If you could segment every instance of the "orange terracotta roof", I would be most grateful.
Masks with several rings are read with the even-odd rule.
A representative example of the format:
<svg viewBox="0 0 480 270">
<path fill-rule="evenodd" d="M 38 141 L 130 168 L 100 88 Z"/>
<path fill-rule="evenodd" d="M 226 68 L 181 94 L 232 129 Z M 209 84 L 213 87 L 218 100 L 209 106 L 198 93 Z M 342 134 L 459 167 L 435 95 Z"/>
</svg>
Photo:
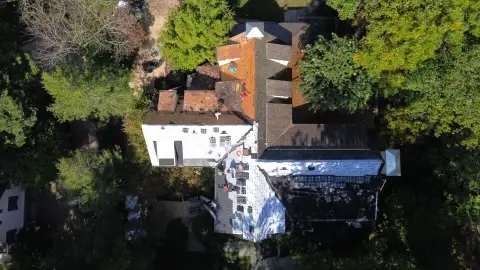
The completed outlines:
<svg viewBox="0 0 480 270">
<path fill-rule="evenodd" d="M 231 44 L 233 45 L 228 45 L 219 47 L 217 48 L 216 53 L 217 61 L 225 60 L 230 59 L 237 59 L 241 57 L 241 53 L 240 44 Z"/>
<path fill-rule="evenodd" d="M 235 73 L 232 73 L 229 69 L 229 65 L 220 66 L 220 72 L 222 81 L 243 81 L 242 89 L 245 93 L 245 97 L 242 97 L 241 108 L 244 114 L 251 119 L 255 119 L 255 44 L 255 39 L 247 40 L 244 32 L 231 38 L 231 40 L 239 43 L 241 55 L 239 60 L 235 62 L 237 69 Z"/>
<path fill-rule="evenodd" d="M 175 111 L 176 106 L 178 98 L 176 89 L 172 89 L 170 90 L 160 91 L 159 96 L 157 111 L 167 111 L 171 112 Z"/>
<path fill-rule="evenodd" d="M 300 75 L 301 77 L 300 70 L 300 62 L 304 54 L 300 46 L 300 41 L 301 37 L 305 32 L 307 30 L 302 30 L 292 37 L 293 41 L 292 42 L 292 60 L 289 64 L 288 67 L 292 68 L 292 104 L 294 108 L 299 107 L 307 103 L 307 102 L 301 90 L 300 85 L 300 80 L 301 82 Z"/>
<path fill-rule="evenodd" d="M 183 110 L 187 112 L 207 112 L 224 111 L 223 105 L 219 104 L 217 94 L 214 90 L 185 90 L 184 95 L 184 101 Z M 219 108 L 220 105 L 223 108 Z"/>
</svg>

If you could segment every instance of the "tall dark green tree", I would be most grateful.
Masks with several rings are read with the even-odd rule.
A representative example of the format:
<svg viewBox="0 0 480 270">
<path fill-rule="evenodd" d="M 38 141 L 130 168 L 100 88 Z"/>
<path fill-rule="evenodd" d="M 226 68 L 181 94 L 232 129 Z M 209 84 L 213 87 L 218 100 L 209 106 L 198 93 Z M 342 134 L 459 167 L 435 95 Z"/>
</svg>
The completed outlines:
<svg viewBox="0 0 480 270">
<path fill-rule="evenodd" d="M 38 70 L 32 62 L 27 54 L 23 51 L 20 39 L 20 28 L 18 22 L 18 15 L 9 4 L 8 7 L 1 8 L 0 19 L 0 142 L 9 145 L 22 146 L 26 141 L 31 129 L 35 123 L 37 110 L 35 107 L 34 97 L 32 95 L 35 91 L 40 86 L 38 78 Z"/>
<path fill-rule="evenodd" d="M 362 50 L 358 55 L 358 63 L 367 69 L 370 74 L 377 76 L 386 73 L 391 75 L 391 81 L 397 85 L 403 80 L 404 73 L 415 70 L 423 61 L 435 58 L 436 52 L 442 45 L 446 44 L 453 47 L 462 45 L 466 33 L 478 35 L 479 20 L 478 16 L 479 8 L 478 1 L 468 0 L 432 0 L 424 1 L 420 0 L 406 1 L 374 0 L 365 0 L 364 5 L 363 17 L 366 22 L 366 35 L 362 42 Z"/>
<path fill-rule="evenodd" d="M 438 58 L 427 62 L 418 69 L 406 77 L 403 90 L 399 95 L 404 97 L 404 106 L 392 107 L 387 113 L 388 124 L 392 131 L 405 141 L 413 141 L 420 136 L 429 135 L 439 136 L 444 135 L 456 135 L 463 146 L 474 148 L 480 146 L 480 46 L 466 46 L 462 51 L 442 50 Z"/>
<path fill-rule="evenodd" d="M 40 191 L 56 178 L 55 162 L 68 145 L 65 141 L 65 135 L 53 119 L 52 115 L 46 111 L 46 107 L 50 103 L 50 99 L 42 87 L 40 73 L 23 49 L 21 39 L 22 29 L 19 22 L 19 15 L 14 1 L 0 4 L 0 181 L 12 181 L 17 184 L 36 191 Z"/>
<path fill-rule="evenodd" d="M 215 48 L 226 43 L 228 33 L 235 24 L 233 12 L 230 9 L 226 0 L 186 0 L 180 7 L 170 13 L 165 29 L 160 35 L 159 44 L 164 57 L 166 58 L 175 70 L 194 70 L 196 66 L 206 61 L 213 63 L 215 62 Z"/>
<path fill-rule="evenodd" d="M 134 101 L 133 94 L 128 84 L 130 77 L 130 70 L 120 65 L 95 61 L 87 58 L 82 66 L 67 65 L 59 67 L 53 72 L 48 72 L 43 74 L 43 82 L 48 93 L 53 97 L 54 101 L 49 108 L 60 122 L 92 118 L 103 120 L 113 116 L 124 116 L 133 105 Z"/>
<path fill-rule="evenodd" d="M 311 104 L 311 108 L 315 111 L 332 111 L 330 110 L 345 111 L 351 113 L 368 107 L 368 102 L 371 98 L 374 92 L 375 82 L 374 78 L 370 76 L 362 69 L 356 66 L 354 60 L 355 55 L 360 51 L 356 41 L 349 38 L 333 35 L 332 39 L 328 40 L 321 36 L 319 38 L 314 45 L 307 47 L 305 55 L 301 62 L 300 70 L 301 72 L 301 89 L 305 97 Z"/>
</svg>

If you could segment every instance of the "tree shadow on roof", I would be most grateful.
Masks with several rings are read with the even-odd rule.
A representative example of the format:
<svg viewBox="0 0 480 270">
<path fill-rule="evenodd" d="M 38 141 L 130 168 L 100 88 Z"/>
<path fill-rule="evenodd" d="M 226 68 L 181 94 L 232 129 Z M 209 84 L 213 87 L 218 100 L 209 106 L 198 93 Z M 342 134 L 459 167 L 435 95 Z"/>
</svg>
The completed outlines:
<svg viewBox="0 0 480 270">
<path fill-rule="evenodd" d="M 239 8 L 240 0 L 231 0 L 231 4 L 235 9 L 235 11 L 237 18 L 247 19 L 251 20 L 268 21 L 278 22 L 283 21 L 284 17 L 284 11 L 278 4 L 275 0 L 250 0 L 245 4 Z"/>
</svg>

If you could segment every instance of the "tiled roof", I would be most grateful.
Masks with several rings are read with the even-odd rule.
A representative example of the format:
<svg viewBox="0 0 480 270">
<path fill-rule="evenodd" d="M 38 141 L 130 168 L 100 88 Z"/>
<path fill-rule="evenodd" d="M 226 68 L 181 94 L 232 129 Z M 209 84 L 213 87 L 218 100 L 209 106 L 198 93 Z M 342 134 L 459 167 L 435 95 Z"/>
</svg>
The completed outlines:
<svg viewBox="0 0 480 270">
<path fill-rule="evenodd" d="M 216 82 L 215 87 L 216 92 L 218 97 L 229 110 L 239 112 L 243 112 L 242 106 L 243 100 L 241 96 L 241 92 L 244 91 L 244 85 L 243 81 L 236 80 L 234 81 L 224 81 Z"/>
<path fill-rule="evenodd" d="M 160 111 L 164 111 L 171 112 L 175 111 L 175 110 L 177 103 L 178 98 L 176 89 L 171 89 L 173 90 L 160 91 L 159 96 L 157 110 Z"/>
<path fill-rule="evenodd" d="M 363 149 L 368 148 L 368 139 L 364 127 L 360 125 L 327 124 L 326 124 L 293 124 L 279 133 L 277 130 L 269 130 L 266 132 L 274 133 L 278 136 L 269 141 L 268 147 L 283 147 L 312 148 L 348 148 Z"/>
<path fill-rule="evenodd" d="M 218 47 L 217 46 L 216 53 L 216 57 L 217 61 L 219 61 L 231 59 L 236 59 L 241 57 L 241 52 L 240 45 L 238 44 L 231 44 L 233 45 L 229 45 Z"/>
<path fill-rule="evenodd" d="M 247 123 L 242 116 L 231 112 L 222 112 L 218 119 L 213 112 L 183 112 L 178 109 L 174 112 L 151 112 L 147 113 L 144 123 L 149 125 L 156 124 L 160 125 L 163 124 L 178 124 L 201 125 L 242 125 Z"/>
<path fill-rule="evenodd" d="M 215 112 L 221 110 L 222 105 L 218 103 L 217 93 L 213 90 L 185 90 L 184 93 L 183 110 L 186 112 Z"/>
<path fill-rule="evenodd" d="M 266 91 L 268 96 L 277 96 L 286 97 L 290 98 L 292 94 L 292 82 L 290 81 L 275 80 L 271 79 L 267 79 L 266 86 Z"/>
<path fill-rule="evenodd" d="M 292 112 L 290 104 L 272 103 L 266 103 L 266 143 L 267 147 L 277 140 L 280 135 L 291 126 L 291 112 Z"/>
<path fill-rule="evenodd" d="M 266 48 L 267 58 L 270 59 L 289 61 L 292 59 L 292 47 L 288 45 L 277 44 L 273 43 L 267 43 Z"/>
</svg>

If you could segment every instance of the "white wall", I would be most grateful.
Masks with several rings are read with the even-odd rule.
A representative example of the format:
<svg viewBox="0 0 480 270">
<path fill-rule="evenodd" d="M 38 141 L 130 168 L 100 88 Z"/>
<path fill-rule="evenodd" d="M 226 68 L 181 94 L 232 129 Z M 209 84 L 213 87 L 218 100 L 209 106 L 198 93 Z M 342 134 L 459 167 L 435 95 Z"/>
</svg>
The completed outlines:
<svg viewBox="0 0 480 270">
<path fill-rule="evenodd" d="M 174 141 L 182 141 L 184 159 L 213 159 L 217 160 L 224 156 L 252 127 L 252 125 L 162 125 L 147 125 L 143 124 L 142 128 L 147 146 L 149 156 L 153 166 L 159 166 L 158 158 L 175 158 L 174 145 Z M 231 146 L 220 146 L 220 136 L 231 136 Z M 210 147 L 210 137 L 214 137 L 216 142 L 216 147 Z M 157 141 L 157 151 L 155 154 L 154 141 Z M 207 130 L 206 134 L 201 133 L 202 128 Z M 188 127 L 188 132 L 184 134 L 183 129 Z M 218 133 L 213 132 L 215 127 L 219 129 Z M 227 134 L 220 134 L 225 130 Z"/>
<path fill-rule="evenodd" d="M 10 189 L 6 189 L 3 195 L 0 199 L 0 207 L 3 211 L 0 215 L 0 220 L 3 222 L 0 226 L 0 242 L 3 243 L 6 241 L 6 235 L 7 231 L 14 229 L 21 229 L 24 224 L 25 193 L 24 190 L 19 187 L 12 185 Z M 13 196 L 19 196 L 18 201 L 18 209 L 13 211 L 8 211 L 8 199 Z"/>
</svg>

